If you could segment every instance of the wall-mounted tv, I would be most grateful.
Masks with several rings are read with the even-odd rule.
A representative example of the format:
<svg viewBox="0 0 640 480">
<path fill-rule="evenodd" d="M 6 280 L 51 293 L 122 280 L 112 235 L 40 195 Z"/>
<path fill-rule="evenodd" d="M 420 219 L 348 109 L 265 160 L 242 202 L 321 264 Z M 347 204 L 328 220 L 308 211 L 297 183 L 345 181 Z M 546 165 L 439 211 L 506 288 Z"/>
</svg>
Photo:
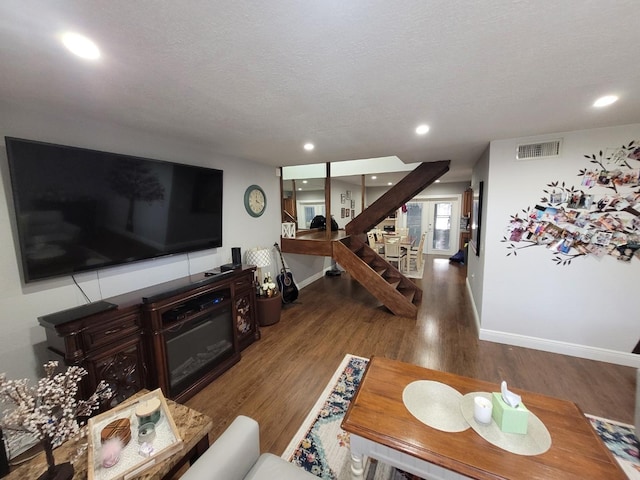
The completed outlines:
<svg viewBox="0 0 640 480">
<path fill-rule="evenodd" d="M 219 170 L 15 138 L 5 137 L 23 271 L 24 281 L 28 282 L 178 253 L 222 247 L 222 204 L 223 172 Z"/>
</svg>

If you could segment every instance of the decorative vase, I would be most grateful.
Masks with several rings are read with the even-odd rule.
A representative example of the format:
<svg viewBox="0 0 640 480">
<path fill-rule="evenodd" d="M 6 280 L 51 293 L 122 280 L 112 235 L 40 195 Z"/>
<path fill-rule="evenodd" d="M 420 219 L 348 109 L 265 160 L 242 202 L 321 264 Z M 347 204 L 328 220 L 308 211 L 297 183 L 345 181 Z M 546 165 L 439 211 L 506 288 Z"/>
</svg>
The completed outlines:
<svg viewBox="0 0 640 480">
<path fill-rule="evenodd" d="M 43 440 L 42 443 L 48 466 L 47 470 L 36 480 L 72 480 L 74 473 L 74 469 L 72 464 L 68 462 L 56 465 L 53 453 L 53 446 L 49 440 Z"/>
</svg>

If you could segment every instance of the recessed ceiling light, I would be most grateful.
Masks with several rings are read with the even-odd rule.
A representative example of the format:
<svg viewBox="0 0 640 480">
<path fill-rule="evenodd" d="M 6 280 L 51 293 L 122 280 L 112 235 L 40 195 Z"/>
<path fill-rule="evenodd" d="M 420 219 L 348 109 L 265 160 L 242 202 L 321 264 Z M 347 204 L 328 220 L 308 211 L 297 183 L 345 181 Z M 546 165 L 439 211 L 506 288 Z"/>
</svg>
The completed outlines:
<svg viewBox="0 0 640 480">
<path fill-rule="evenodd" d="M 614 103 L 618 100 L 618 96 L 614 95 L 609 95 L 598 98 L 594 103 L 593 106 L 596 107 L 601 107 L 608 106 Z"/>
<path fill-rule="evenodd" d="M 388 182 L 387 185 L 389 186 L 393 185 L 393 182 Z"/>
<path fill-rule="evenodd" d="M 300 187 L 299 186 L 298 191 L 301 191 L 302 189 L 302 187 Z"/>
<path fill-rule="evenodd" d="M 307 180 L 303 180 L 302 182 L 303 184 L 307 184 L 309 182 Z"/>
<path fill-rule="evenodd" d="M 100 52 L 96 44 L 88 38 L 82 35 L 73 32 L 69 32 L 62 35 L 62 43 L 73 53 L 83 58 L 94 60 L 100 58 Z"/>
<path fill-rule="evenodd" d="M 439 178 L 438 180 L 435 180 L 435 183 L 440 183 L 440 182 Z"/>
<path fill-rule="evenodd" d="M 306 143 L 304 146 L 304 149 L 308 151 L 312 151 L 315 147 L 314 144 L 310 143 Z"/>
<path fill-rule="evenodd" d="M 419 135 L 424 135 L 428 132 L 430 128 L 428 125 L 424 124 L 420 125 L 416 128 L 416 133 Z"/>
<path fill-rule="evenodd" d="M 371 176 L 372 181 L 373 180 L 376 180 L 377 178 L 377 176 L 373 175 L 375 176 Z"/>
</svg>

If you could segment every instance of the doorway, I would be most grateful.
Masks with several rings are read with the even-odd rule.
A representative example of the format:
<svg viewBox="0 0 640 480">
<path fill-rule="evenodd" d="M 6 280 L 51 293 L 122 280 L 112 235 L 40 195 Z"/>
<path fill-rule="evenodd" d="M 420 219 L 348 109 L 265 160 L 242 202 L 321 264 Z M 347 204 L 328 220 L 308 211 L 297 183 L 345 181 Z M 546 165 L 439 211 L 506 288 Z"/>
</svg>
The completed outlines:
<svg viewBox="0 0 640 480">
<path fill-rule="evenodd" d="M 426 233 L 423 253 L 428 254 L 446 255 L 450 256 L 457 252 L 459 247 L 459 221 L 460 199 L 456 197 L 446 197 L 435 199 L 415 200 L 407 204 L 407 214 L 406 221 L 410 237 L 418 244 L 422 232 Z"/>
<path fill-rule="evenodd" d="M 425 254 L 452 255 L 458 250 L 459 214 L 459 204 L 458 199 L 452 198 L 445 198 L 436 200 L 427 200 L 424 211 L 426 231 L 427 235 L 425 239 Z"/>
</svg>

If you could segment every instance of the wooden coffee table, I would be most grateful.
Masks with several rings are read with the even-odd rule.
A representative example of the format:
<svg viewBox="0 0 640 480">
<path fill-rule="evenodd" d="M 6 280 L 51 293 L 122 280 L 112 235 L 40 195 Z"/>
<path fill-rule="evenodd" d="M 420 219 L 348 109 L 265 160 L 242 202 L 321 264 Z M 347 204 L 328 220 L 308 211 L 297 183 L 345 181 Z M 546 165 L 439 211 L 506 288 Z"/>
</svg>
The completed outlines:
<svg viewBox="0 0 640 480">
<path fill-rule="evenodd" d="M 429 380 L 444 383 L 464 395 L 473 392 L 499 392 L 499 385 L 428 369 L 380 357 L 372 357 L 357 392 L 343 420 L 342 428 L 351 434 L 352 479 L 362 479 L 363 456 L 369 456 L 426 479 L 449 479 L 453 478 L 496 479 L 618 479 L 622 480 L 627 478 L 580 409 L 575 403 L 509 387 L 521 396 L 525 406 L 543 422 L 550 434 L 552 443 L 549 450 L 539 455 L 529 456 L 512 454 L 488 442 L 471 428 L 462 432 L 450 433 L 432 428 L 419 421 L 408 411 L 403 402 L 403 391 L 408 384 L 418 380 Z"/>
</svg>

